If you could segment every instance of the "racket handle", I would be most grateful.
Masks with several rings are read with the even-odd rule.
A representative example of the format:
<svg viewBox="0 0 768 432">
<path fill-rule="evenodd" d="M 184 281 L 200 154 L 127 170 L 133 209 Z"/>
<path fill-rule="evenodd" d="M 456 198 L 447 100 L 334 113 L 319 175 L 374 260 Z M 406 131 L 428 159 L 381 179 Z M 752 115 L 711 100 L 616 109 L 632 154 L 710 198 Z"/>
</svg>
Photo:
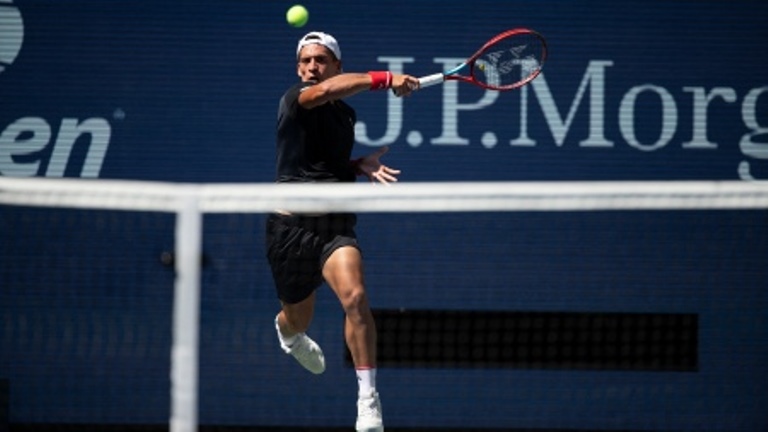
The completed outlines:
<svg viewBox="0 0 768 432">
<path fill-rule="evenodd" d="M 419 78 L 418 80 L 421 88 L 427 87 L 443 83 L 445 79 L 445 75 L 442 73 L 438 73 L 429 75 Z"/>
</svg>

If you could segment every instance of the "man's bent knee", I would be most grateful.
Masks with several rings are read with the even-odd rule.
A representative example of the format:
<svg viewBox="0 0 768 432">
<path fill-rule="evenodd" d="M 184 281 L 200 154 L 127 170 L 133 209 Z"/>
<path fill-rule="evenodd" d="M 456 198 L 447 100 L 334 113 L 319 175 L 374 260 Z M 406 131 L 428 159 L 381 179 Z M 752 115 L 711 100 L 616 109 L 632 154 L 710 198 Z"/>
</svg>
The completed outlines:
<svg viewBox="0 0 768 432">
<path fill-rule="evenodd" d="M 351 290 L 341 299 L 343 308 L 348 317 L 359 317 L 370 313 L 369 309 L 369 305 L 365 289 L 359 288 Z"/>
</svg>

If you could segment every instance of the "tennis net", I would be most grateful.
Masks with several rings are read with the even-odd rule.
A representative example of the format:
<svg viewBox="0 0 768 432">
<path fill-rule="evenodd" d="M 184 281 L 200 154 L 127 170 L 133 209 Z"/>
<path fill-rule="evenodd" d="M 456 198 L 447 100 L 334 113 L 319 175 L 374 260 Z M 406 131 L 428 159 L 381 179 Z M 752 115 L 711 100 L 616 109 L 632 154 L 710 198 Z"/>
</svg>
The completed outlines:
<svg viewBox="0 0 768 432">
<path fill-rule="evenodd" d="M 44 230 L 51 219 L 83 219 L 84 231 L 117 213 L 131 214 L 130 220 L 114 219 L 121 241 L 134 242 L 137 235 L 149 236 L 166 229 L 168 246 L 156 252 L 161 262 L 175 270 L 170 311 L 170 428 L 175 432 L 197 430 L 200 407 L 200 352 L 202 284 L 206 283 L 204 267 L 219 258 L 206 252 L 206 247 L 226 249 L 243 233 L 260 232 L 262 220 L 249 217 L 268 214 L 276 209 L 299 213 L 354 212 L 371 217 L 366 221 L 385 230 L 393 250 L 399 241 L 406 251 L 372 258 L 398 262 L 403 274 L 390 277 L 393 283 L 402 283 L 407 274 L 444 273 L 453 264 L 491 289 L 471 294 L 489 301 L 468 300 L 465 292 L 447 292 L 439 287 L 456 274 L 419 279 L 420 285 L 447 297 L 443 312 L 426 311 L 428 304 L 423 298 L 403 296 L 403 304 L 390 303 L 377 314 L 384 326 L 380 343 L 392 344 L 380 354 L 394 366 L 437 367 L 489 366 L 540 367 L 568 364 L 575 368 L 589 366 L 590 358 L 540 352 L 547 345 L 530 345 L 506 354 L 502 347 L 536 339 L 535 332 L 511 342 L 500 336 L 462 344 L 444 333 L 478 322 L 472 312 L 460 313 L 463 306 L 476 311 L 488 309 L 509 279 L 505 264 L 520 270 L 527 264 L 555 267 L 568 274 L 565 262 L 572 259 L 581 280 L 572 285 L 604 288 L 609 273 L 587 272 L 611 251 L 620 257 L 610 274 L 637 260 L 620 254 L 618 243 L 641 251 L 647 260 L 658 240 L 660 254 L 681 254 L 686 240 L 693 247 L 721 248 L 721 252 L 703 256 L 711 263 L 743 248 L 745 243 L 766 244 L 765 212 L 768 207 L 768 184 L 756 182 L 716 181 L 660 182 L 503 182 L 398 184 L 388 188 L 366 184 L 304 185 L 241 184 L 180 184 L 157 182 L 0 177 L 0 208 L 5 238 L 18 240 L 6 243 L 3 253 L 6 310 L 18 304 L 13 290 L 21 290 L 28 275 L 17 272 L 17 262 L 49 254 L 48 262 L 96 261 L 104 274 L 115 260 L 126 260 L 118 251 L 107 261 L 87 252 L 90 240 L 83 239 L 81 249 L 61 250 L 44 246 L 29 252 L 31 231 Z M 655 307 L 638 297 L 639 287 L 627 286 L 624 307 L 598 302 L 591 305 L 601 323 L 620 322 L 627 317 L 612 315 L 615 307 L 627 312 L 634 301 L 647 305 L 636 312 L 656 311 L 663 315 L 643 315 L 624 332 L 644 333 L 660 320 L 680 329 L 681 341 L 697 337 L 695 307 L 675 293 Z M 492 333 L 509 333 L 511 327 L 536 327 L 536 322 L 550 322 L 546 335 L 561 339 L 587 337 L 561 329 L 565 323 L 586 328 L 594 325 L 595 316 L 569 315 L 585 308 L 567 289 L 555 288 L 552 278 L 531 275 L 529 281 L 564 297 L 549 306 L 566 315 L 497 316 Z M 452 354 L 403 336 L 403 323 L 423 326 L 422 333 L 433 323 L 436 338 L 451 346 Z M 515 243 L 515 247 L 490 248 L 491 257 L 472 258 L 469 253 L 456 253 L 464 241 Z M 698 280 L 690 267 L 660 270 L 668 283 L 684 284 L 682 276 Z M 697 344 L 692 344 L 684 360 L 670 367 L 677 370 L 698 369 Z M 767 274 L 753 257 L 741 270 L 748 272 L 748 282 L 759 280 Z M 436 265 L 423 255 L 434 255 L 450 250 L 459 257 Z M 548 309 L 545 298 L 529 293 L 527 309 Z M 561 248 L 534 248 L 535 242 L 562 239 Z M 427 245 L 411 243 L 427 230 L 440 230 L 440 235 L 425 235 Z M 520 233 L 538 226 L 546 236 L 528 236 L 521 240 Z M 632 370 L 631 360 L 625 365 L 615 358 L 605 360 L 615 368 Z M 245 239 L 253 250 L 258 249 L 258 235 Z M 633 280 L 649 278 L 641 264 Z M 706 237 L 685 233 L 689 230 L 713 231 Z M 66 231 L 72 222 L 55 224 L 57 231 Z M 147 213 L 164 215 L 157 220 L 145 220 Z M 8 329 L 4 344 L 11 345 L 14 337 Z M 94 284 L 109 287 L 109 275 Z M 685 311 L 668 320 L 664 313 Z M 261 258 L 258 251 L 240 259 Z M 653 359 L 637 368 L 653 368 Z M 122 245 L 114 244 L 102 250 L 121 249 Z M 590 254 L 591 258 L 579 261 L 578 254 Z M 480 352 L 462 356 L 462 349 Z M 30 211 L 40 220 L 30 223 Z M 605 249 L 587 252 L 579 247 Z M 597 292 L 587 292 L 584 297 L 597 296 Z M 79 417 L 64 418 L 77 423 Z"/>
</svg>

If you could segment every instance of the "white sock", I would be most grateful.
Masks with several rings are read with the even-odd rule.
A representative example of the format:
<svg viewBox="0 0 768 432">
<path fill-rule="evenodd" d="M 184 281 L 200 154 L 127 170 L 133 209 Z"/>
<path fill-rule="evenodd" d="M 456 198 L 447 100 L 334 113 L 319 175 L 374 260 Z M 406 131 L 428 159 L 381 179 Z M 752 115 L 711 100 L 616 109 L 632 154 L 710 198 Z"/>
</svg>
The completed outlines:
<svg viewBox="0 0 768 432">
<path fill-rule="evenodd" d="M 365 367 L 356 369 L 356 373 L 359 387 L 359 395 L 370 395 L 372 391 L 375 391 L 376 383 L 376 368 Z"/>
<path fill-rule="evenodd" d="M 276 317 L 275 324 L 278 330 L 277 333 L 280 340 L 282 344 L 288 347 L 291 347 L 296 341 L 298 337 L 298 333 L 288 337 L 284 336 L 278 325 L 277 319 Z"/>
<path fill-rule="evenodd" d="M 283 336 L 281 332 L 278 332 L 280 338 L 282 342 L 285 346 L 290 347 L 295 343 L 298 337 L 298 334 L 288 337 Z"/>
</svg>

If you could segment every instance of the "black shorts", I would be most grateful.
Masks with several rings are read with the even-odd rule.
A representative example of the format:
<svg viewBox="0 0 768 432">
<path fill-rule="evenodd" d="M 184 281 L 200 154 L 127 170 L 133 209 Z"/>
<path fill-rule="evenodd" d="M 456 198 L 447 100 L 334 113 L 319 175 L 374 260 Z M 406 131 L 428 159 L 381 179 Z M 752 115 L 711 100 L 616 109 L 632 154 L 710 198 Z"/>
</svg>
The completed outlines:
<svg viewBox="0 0 768 432">
<path fill-rule="evenodd" d="M 282 301 L 289 304 L 297 303 L 305 299 L 324 282 L 322 269 L 326 261 L 338 247 L 349 246 L 359 248 L 354 230 L 356 222 L 356 215 L 348 213 L 313 216 L 271 214 L 266 221 L 266 251 L 275 284 L 278 298 Z"/>
</svg>

